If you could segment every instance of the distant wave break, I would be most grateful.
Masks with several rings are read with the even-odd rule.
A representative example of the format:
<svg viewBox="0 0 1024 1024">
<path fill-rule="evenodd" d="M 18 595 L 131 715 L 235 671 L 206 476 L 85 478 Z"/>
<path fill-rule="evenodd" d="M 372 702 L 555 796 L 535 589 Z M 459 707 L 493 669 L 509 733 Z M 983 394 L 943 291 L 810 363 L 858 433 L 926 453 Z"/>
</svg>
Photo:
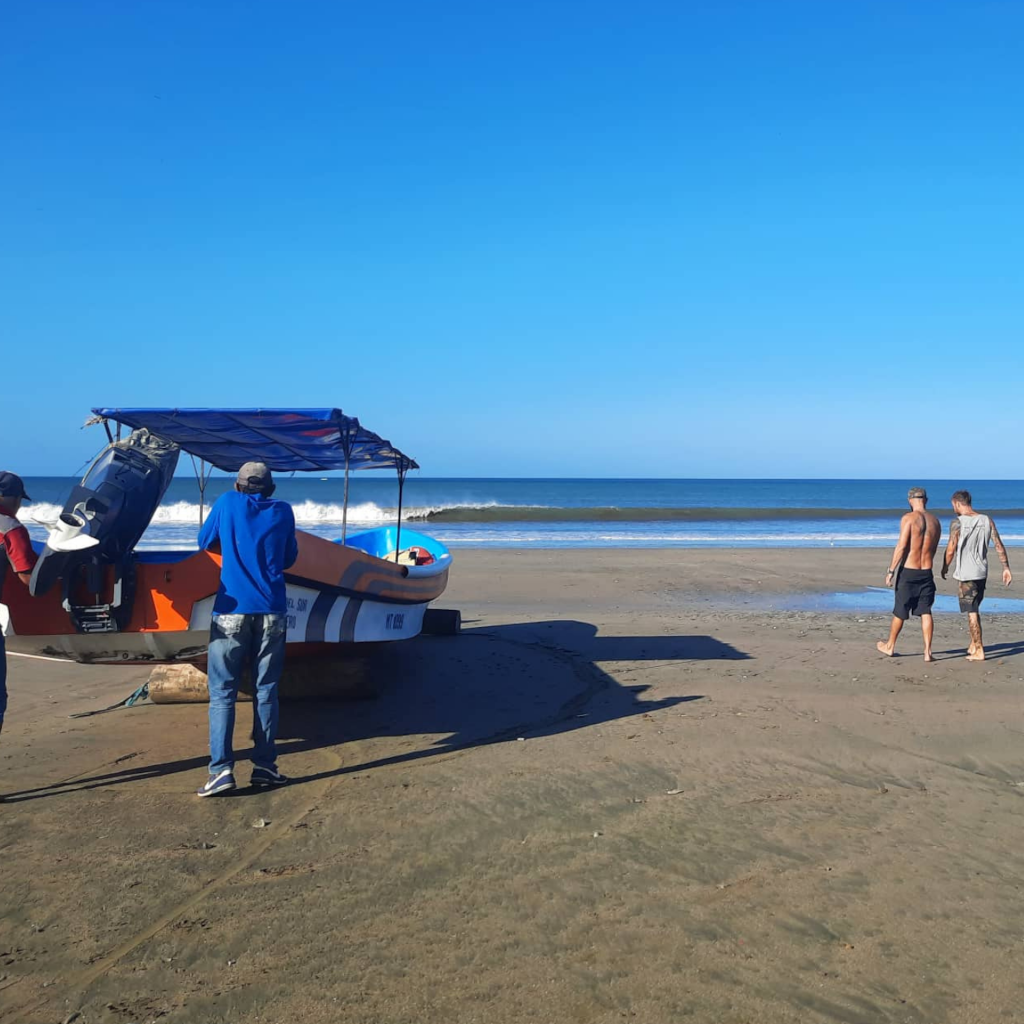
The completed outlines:
<svg viewBox="0 0 1024 1024">
<path fill-rule="evenodd" d="M 453 523 L 571 523 L 684 522 L 688 523 L 838 521 L 891 519 L 895 525 L 904 510 L 893 509 L 712 507 L 553 507 L 486 503 L 411 507 L 403 509 L 403 520 L 414 522 Z M 292 505 L 299 526 L 341 524 L 343 516 L 343 505 L 306 500 Z M 354 525 L 374 526 L 396 521 L 397 508 L 364 502 L 351 505 L 348 511 L 348 522 Z M 179 501 L 158 507 L 152 521 L 154 525 L 199 524 L 199 503 Z M 62 510 L 57 504 L 36 503 L 20 509 L 19 518 L 28 523 L 51 525 Z M 995 513 L 999 519 L 1024 517 L 1024 509 L 1000 509 Z"/>
</svg>

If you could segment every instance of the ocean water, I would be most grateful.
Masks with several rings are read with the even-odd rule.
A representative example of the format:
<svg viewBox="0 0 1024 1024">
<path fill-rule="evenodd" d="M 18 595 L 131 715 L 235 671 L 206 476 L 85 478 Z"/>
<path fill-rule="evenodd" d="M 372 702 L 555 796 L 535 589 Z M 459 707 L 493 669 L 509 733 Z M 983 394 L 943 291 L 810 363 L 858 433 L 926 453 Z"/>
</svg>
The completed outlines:
<svg viewBox="0 0 1024 1024">
<path fill-rule="evenodd" d="M 908 486 L 919 483 L 928 488 L 932 507 L 947 528 L 950 517 L 949 494 L 963 486 L 972 491 L 978 509 L 992 512 L 1007 544 L 1024 542 L 1024 481 L 990 481 L 555 479 L 437 479 L 411 474 L 404 489 L 402 521 L 441 540 L 450 546 L 559 548 L 568 547 L 847 547 L 886 546 L 894 544 Z M 292 503 L 300 528 L 331 538 L 340 538 L 344 490 L 340 476 L 299 475 L 279 477 L 277 496 Z M 200 518 L 199 492 L 194 478 L 181 476 L 174 479 L 139 547 L 194 547 Z M 395 522 L 398 511 L 398 486 L 392 473 L 353 474 L 350 485 L 349 532 Z M 20 512 L 35 539 L 44 540 L 76 479 L 26 476 L 26 488 L 35 500 Z M 206 505 L 231 486 L 233 478 L 215 474 L 207 488 Z"/>
</svg>

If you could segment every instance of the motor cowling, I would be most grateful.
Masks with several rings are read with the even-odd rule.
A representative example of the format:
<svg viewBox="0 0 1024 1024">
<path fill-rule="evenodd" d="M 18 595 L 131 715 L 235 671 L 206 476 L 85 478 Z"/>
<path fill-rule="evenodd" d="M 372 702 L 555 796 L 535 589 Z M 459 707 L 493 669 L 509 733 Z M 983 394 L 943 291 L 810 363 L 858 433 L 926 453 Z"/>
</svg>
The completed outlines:
<svg viewBox="0 0 1024 1024">
<path fill-rule="evenodd" d="M 60 580 L 64 581 L 65 606 L 74 619 L 74 590 L 83 580 L 91 591 L 96 591 L 105 566 L 114 565 L 115 591 L 122 596 L 116 607 L 130 610 L 132 560 L 134 549 L 153 516 L 173 476 L 179 454 L 179 447 L 141 428 L 122 441 L 113 442 L 101 452 L 79 484 L 74 487 L 33 570 L 28 590 L 34 596 L 44 594 Z"/>
</svg>

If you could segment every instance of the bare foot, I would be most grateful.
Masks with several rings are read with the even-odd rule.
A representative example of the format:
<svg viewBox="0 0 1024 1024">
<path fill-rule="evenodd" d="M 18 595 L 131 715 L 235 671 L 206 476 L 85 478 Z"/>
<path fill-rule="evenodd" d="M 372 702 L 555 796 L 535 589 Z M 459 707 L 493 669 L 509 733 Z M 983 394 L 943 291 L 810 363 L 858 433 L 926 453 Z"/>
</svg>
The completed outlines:
<svg viewBox="0 0 1024 1024">
<path fill-rule="evenodd" d="M 889 645 L 887 642 L 879 641 L 876 645 L 877 650 L 888 657 L 893 657 L 894 653 L 894 646 Z"/>
<path fill-rule="evenodd" d="M 924 654 L 924 662 L 934 662 L 934 658 L 930 652 Z"/>
<path fill-rule="evenodd" d="M 967 649 L 966 653 L 968 657 L 974 655 L 976 648 L 973 640 L 969 645 Z"/>
<path fill-rule="evenodd" d="M 974 662 L 986 661 L 985 653 L 982 649 L 980 652 L 970 653 L 967 655 L 966 660 Z"/>
</svg>

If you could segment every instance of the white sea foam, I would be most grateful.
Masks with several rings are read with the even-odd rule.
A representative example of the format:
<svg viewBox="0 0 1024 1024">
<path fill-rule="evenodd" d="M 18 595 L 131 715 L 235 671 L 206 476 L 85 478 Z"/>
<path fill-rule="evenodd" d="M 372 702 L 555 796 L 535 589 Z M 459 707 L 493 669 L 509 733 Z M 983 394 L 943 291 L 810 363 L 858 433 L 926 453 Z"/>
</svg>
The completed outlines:
<svg viewBox="0 0 1024 1024">
<path fill-rule="evenodd" d="M 154 526 L 199 525 L 200 504 L 186 501 L 178 501 L 158 507 L 151 521 Z M 309 525 L 342 523 L 343 509 L 340 504 L 323 504 L 308 500 L 292 505 L 297 523 Z M 348 512 L 348 521 L 353 523 L 376 524 L 395 520 L 397 508 L 380 507 L 371 502 L 350 505 Z M 17 517 L 23 522 L 30 525 L 52 526 L 62 510 L 62 506 L 46 503 L 35 503 L 21 507 Z M 433 509 L 410 508 L 403 511 L 403 518 L 426 518 Z M 206 505 L 204 510 L 207 514 L 211 505 Z"/>
<path fill-rule="evenodd" d="M 18 513 L 18 518 L 21 522 L 32 525 L 52 526 L 56 521 L 64 506 L 42 502 L 34 502 L 22 506 Z"/>
<path fill-rule="evenodd" d="M 320 525 L 341 524 L 343 517 L 343 505 L 336 503 L 323 503 L 306 500 L 292 505 L 297 523 L 301 525 Z M 198 525 L 200 506 L 197 502 L 178 501 L 159 506 L 150 522 L 155 525 Z M 348 510 L 348 522 L 356 524 L 386 524 L 394 521 L 397 515 L 397 506 L 379 506 L 373 502 L 351 503 Z M 516 507 L 495 502 L 475 504 L 454 503 L 432 506 L 410 506 L 402 509 L 403 520 L 426 520 L 438 513 L 455 509 L 478 510 L 501 507 Z M 60 505 L 40 502 L 23 506 L 17 515 L 21 522 L 52 527 L 63 509 Z M 208 513 L 210 505 L 206 504 L 204 511 Z"/>
</svg>

